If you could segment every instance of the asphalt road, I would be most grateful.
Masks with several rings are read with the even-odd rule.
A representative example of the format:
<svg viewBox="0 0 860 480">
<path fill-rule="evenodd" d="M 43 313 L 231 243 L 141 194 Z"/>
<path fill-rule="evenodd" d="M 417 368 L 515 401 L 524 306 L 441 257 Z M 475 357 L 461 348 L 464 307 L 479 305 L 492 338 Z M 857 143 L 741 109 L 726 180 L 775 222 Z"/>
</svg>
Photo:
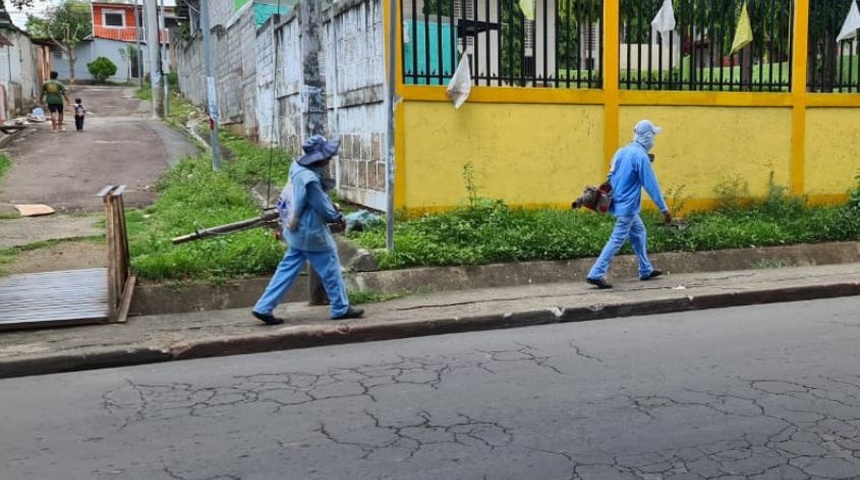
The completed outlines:
<svg viewBox="0 0 860 480">
<path fill-rule="evenodd" d="M 126 479 L 166 480 L 289 479 L 722 479 L 860 479 L 860 299 L 848 298 L 409 339 L 0 381 L 0 462 L 3 480 L 73 480 Z"/>
<path fill-rule="evenodd" d="M 154 186 L 162 172 L 183 156 L 196 154 L 197 148 L 179 132 L 174 131 L 160 121 L 152 120 L 149 104 L 136 98 L 134 87 L 71 86 L 70 99 L 79 97 L 90 112 L 86 118 L 83 132 L 76 132 L 71 107 L 65 108 L 65 132 L 52 133 L 50 123 L 32 124 L 5 148 L 13 166 L 0 182 L 0 203 L 17 204 L 47 204 L 60 213 L 99 212 L 105 210 L 102 201 L 95 195 L 106 185 L 126 185 L 125 206 L 142 207 L 153 203 L 156 194 Z"/>
</svg>

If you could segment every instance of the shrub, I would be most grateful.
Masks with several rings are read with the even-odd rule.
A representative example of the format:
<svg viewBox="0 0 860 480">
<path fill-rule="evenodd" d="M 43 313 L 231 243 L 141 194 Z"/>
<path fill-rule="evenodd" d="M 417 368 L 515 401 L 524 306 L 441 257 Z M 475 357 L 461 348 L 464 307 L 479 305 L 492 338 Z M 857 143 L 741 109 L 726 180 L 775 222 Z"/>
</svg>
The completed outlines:
<svg viewBox="0 0 860 480">
<path fill-rule="evenodd" d="M 103 83 L 107 78 L 116 74 L 117 70 L 117 66 L 108 58 L 101 56 L 87 64 L 88 71 L 94 78 L 97 83 Z"/>
</svg>

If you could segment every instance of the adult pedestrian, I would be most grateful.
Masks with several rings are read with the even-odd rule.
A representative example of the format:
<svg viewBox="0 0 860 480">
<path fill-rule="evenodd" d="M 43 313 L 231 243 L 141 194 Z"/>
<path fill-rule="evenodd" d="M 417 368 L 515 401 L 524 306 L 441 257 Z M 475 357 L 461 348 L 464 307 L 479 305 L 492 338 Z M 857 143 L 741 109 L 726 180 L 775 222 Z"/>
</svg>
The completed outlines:
<svg viewBox="0 0 860 480">
<path fill-rule="evenodd" d="M 57 80 L 59 74 L 55 71 L 50 71 L 50 79 L 43 83 L 40 98 L 40 103 L 47 103 L 47 107 L 51 116 L 52 128 L 54 132 L 65 130 L 63 126 L 64 116 L 64 105 L 63 100 L 65 99 L 66 103 L 70 103 L 66 88 L 62 83 Z"/>
<path fill-rule="evenodd" d="M 285 294 L 289 290 L 307 262 L 320 276 L 330 302 L 330 315 L 333 320 L 356 318 L 363 316 L 363 310 L 350 306 L 346 291 L 336 245 L 328 223 L 344 225 L 344 218 L 340 210 L 331 200 L 326 192 L 328 183 L 323 178 L 326 168 L 339 148 L 339 141 L 330 141 L 320 135 L 313 135 L 302 144 L 303 154 L 292 163 L 289 174 L 289 180 L 279 196 L 277 206 L 283 238 L 289 246 L 264 292 L 253 309 L 252 315 L 270 326 L 283 323 L 285 319 L 274 316 L 273 311 Z"/>
<path fill-rule="evenodd" d="M 613 288 L 605 277 L 613 258 L 628 239 L 637 258 L 640 281 L 649 280 L 662 275 L 662 271 L 654 268 L 648 259 L 647 250 L 647 232 L 640 216 L 641 208 L 641 192 L 643 187 L 662 213 L 666 223 L 671 223 L 672 217 L 662 195 L 658 182 L 651 165 L 652 159 L 647 153 L 653 148 L 656 134 L 663 130 L 648 120 L 640 120 L 634 127 L 633 141 L 616 152 L 611 162 L 608 177 L 612 192 L 612 202 L 608 212 L 616 217 L 615 227 L 599 257 L 589 272 L 586 281 L 600 289 Z"/>
</svg>

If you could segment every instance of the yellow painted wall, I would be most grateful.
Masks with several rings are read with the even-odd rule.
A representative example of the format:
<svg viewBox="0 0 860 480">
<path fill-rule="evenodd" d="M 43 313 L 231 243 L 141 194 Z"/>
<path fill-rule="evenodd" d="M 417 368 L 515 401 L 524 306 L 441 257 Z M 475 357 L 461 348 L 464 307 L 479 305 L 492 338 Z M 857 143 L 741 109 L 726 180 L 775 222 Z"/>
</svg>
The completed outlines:
<svg viewBox="0 0 860 480">
<path fill-rule="evenodd" d="M 587 105 L 468 103 L 457 111 L 450 102 L 405 102 L 402 109 L 403 121 L 403 151 L 398 153 L 398 167 L 405 170 L 399 177 L 404 182 L 396 186 L 405 197 L 405 207 L 410 211 L 435 210 L 466 204 L 468 195 L 463 175 L 465 165 L 470 162 L 478 196 L 503 200 L 510 205 L 533 206 L 568 206 L 586 184 L 598 184 L 604 175 L 603 154 L 603 107 Z"/>
<path fill-rule="evenodd" d="M 458 111 L 448 102 L 412 102 L 402 104 L 402 148 L 398 154 L 401 182 L 397 187 L 405 204 L 397 205 L 411 211 L 437 210 L 465 204 L 468 198 L 463 172 L 466 164 L 471 163 L 478 196 L 500 199 L 511 205 L 567 207 L 584 186 L 598 184 L 606 174 L 606 161 L 603 150 L 604 110 L 602 105 L 513 104 L 503 103 L 467 103 Z M 678 200 L 685 200 L 688 207 L 706 206 L 713 202 L 717 185 L 739 178 L 745 181 L 752 196 L 765 195 L 772 171 L 777 185 L 789 186 L 791 182 L 791 109 L 782 107 L 652 106 L 621 106 L 619 112 L 619 147 L 630 141 L 634 124 L 641 118 L 648 118 L 665 129 L 658 137 L 653 153 L 657 156 L 655 170 L 667 200 L 673 190 L 681 189 Z M 827 173 L 807 169 L 808 183 L 817 185 L 817 174 L 827 179 Z"/>
<path fill-rule="evenodd" d="M 657 136 L 653 152 L 657 158 L 654 165 L 662 190 L 667 197 L 667 190 L 683 187 L 682 195 L 699 201 L 714 198 L 716 185 L 739 177 L 747 182 L 750 195 L 759 196 L 766 194 L 771 171 L 777 184 L 785 186 L 790 185 L 791 131 L 792 112 L 790 108 L 752 107 L 735 107 L 621 106 L 619 116 L 619 130 L 622 144 L 631 140 L 633 127 L 639 119 L 647 118 L 665 130 Z"/>
<path fill-rule="evenodd" d="M 812 196 L 844 196 L 848 190 L 856 187 L 857 183 L 854 177 L 860 173 L 860 110 L 849 108 L 808 108 L 807 113 L 805 168 L 805 190 Z"/>
<path fill-rule="evenodd" d="M 604 89 L 598 90 L 475 87 L 462 109 L 455 110 L 446 96 L 444 87 L 405 85 L 398 78 L 396 88 L 401 101 L 396 108 L 395 155 L 395 206 L 412 212 L 445 209 L 466 203 L 468 194 L 463 176 L 464 165 L 472 165 L 478 196 L 503 200 L 510 205 L 567 207 L 585 185 L 597 185 L 604 177 L 612 151 L 630 140 L 635 121 L 647 117 L 665 129 L 655 145 L 655 168 L 665 195 L 683 186 L 681 198 L 688 208 L 712 207 L 718 185 L 740 178 L 746 183 L 750 196 L 764 196 L 773 171 L 775 184 L 790 187 L 793 194 L 806 194 L 814 201 L 844 201 L 847 190 L 855 187 L 860 161 L 860 96 L 854 94 L 818 94 L 806 92 L 806 62 L 809 0 L 795 0 L 792 91 L 786 93 L 625 91 L 618 90 L 618 1 L 604 2 Z M 397 69 L 402 72 L 402 31 L 397 30 Z"/>
</svg>

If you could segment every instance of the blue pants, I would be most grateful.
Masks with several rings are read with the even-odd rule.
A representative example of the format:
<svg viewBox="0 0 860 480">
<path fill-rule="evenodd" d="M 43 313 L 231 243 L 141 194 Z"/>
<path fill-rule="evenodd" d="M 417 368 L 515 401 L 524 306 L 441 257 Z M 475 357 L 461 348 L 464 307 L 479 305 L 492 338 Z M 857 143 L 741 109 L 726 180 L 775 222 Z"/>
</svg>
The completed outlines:
<svg viewBox="0 0 860 480">
<path fill-rule="evenodd" d="M 342 275 L 340 262 L 336 250 L 324 251 L 304 251 L 290 247 L 287 251 L 278 266 L 266 289 L 254 307 L 254 311 L 264 314 L 271 314 L 301 272 L 306 262 L 310 262 L 311 266 L 320 276 L 330 302 L 330 313 L 332 318 L 345 314 L 349 308 L 349 303 Z"/>
<path fill-rule="evenodd" d="M 618 216 L 614 229 L 596 262 L 588 274 L 588 278 L 596 279 L 604 277 L 608 271 L 613 258 L 628 239 L 637 258 L 640 278 L 645 277 L 653 271 L 653 267 L 648 259 L 646 247 L 647 237 L 647 232 L 639 214 Z"/>
</svg>

